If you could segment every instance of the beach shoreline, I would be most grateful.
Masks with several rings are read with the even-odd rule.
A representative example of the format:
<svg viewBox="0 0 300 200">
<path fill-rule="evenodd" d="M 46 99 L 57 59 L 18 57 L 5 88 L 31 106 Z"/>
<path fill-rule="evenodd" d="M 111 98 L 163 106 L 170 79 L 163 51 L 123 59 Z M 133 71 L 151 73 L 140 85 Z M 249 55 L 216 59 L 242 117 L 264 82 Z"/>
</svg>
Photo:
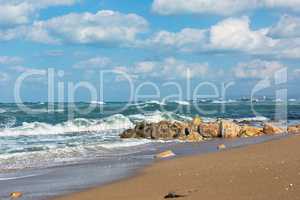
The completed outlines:
<svg viewBox="0 0 300 200">
<path fill-rule="evenodd" d="M 136 176 L 137 173 L 141 171 L 146 167 L 158 160 L 154 160 L 154 155 L 167 150 L 171 150 L 176 154 L 175 158 L 188 157 L 194 155 L 200 155 L 219 151 L 217 146 L 224 143 L 228 149 L 251 145 L 271 140 L 276 140 L 288 136 L 279 134 L 279 135 L 243 138 L 227 139 L 218 138 L 200 143 L 175 142 L 159 143 L 153 143 L 146 146 L 135 147 L 140 149 L 137 153 L 124 156 L 120 155 L 111 157 L 96 157 L 92 160 L 75 164 L 67 164 L 63 166 L 29 169 L 8 173 L 0 173 L 0 197 L 6 199 L 11 192 L 15 191 L 19 191 L 23 193 L 22 199 L 27 200 L 31 200 L 52 199 L 59 196 L 72 194 L 81 191 L 85 191 L 91 188 L 97 188 L 103 186 Z"/>
<path fill-rule="evenodd" d="M 300 136 L 296 135 L 252 145 L 222 151 L 199 155 L 184 156 L 174 159 L 163 161 L 157 161 L 143 169 L 137 170 L 135 174 L 130 177 L 101 186 L 70 194 L 55 198 L 53 200 L 84 200 L 95 199 L 95 197 L 100 197 L 107 200 L 114 199 L 162 199 L 170 192 L 175 192 L 180 195 L 184 195 L 186 199 L 199 199 L 200 197 L 206 199 L 269 199 L 270 196 L 274 199 L 298 199 L 300 192 L 299 187 L 300 170 L 298 171 L 300 164 L 297 157 L 299 151 L 297 152 Z"/>
</svg>

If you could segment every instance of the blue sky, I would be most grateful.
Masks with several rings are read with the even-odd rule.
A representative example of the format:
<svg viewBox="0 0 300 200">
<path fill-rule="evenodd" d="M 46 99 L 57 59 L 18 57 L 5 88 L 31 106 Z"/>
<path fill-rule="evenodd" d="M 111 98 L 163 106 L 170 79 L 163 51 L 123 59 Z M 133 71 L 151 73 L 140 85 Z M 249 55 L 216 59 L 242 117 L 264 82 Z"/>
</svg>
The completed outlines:
<svg viewBox="0 0 300 200">
<path fill-rule="evenodd" d="M 187 82 L 191 83 L 190 93 L 200 83 L 208 81 L 220 88 L 222 83 L 234 82 L 233 86 L 228 90 L 227 98 L 245 96 L 249 96 L 253 88 L 258 82 L 267 77 L 272 77 L 279 69 L 288 68 L 288 81 L 287 85 L 290 98 L 299 98 L 300 69 L 299 65 L 300 57 L 300 2 L 296 0 L 247 0 L 243 1 L 227 0 L 141 0 L 135 1 L 127 0 L 0 0 L 0 101 L 14 101 L 14 89 L 17 78 L 24 72 L 38 71 L 42 72 L 50 68 L 64 71 L 64 76 L 55 80 L 65 83 L 66 88 L 69 81 L 75 83 L 82 81 L 89 81 L 99 92 L 101 85 L 105 90 L 102 98 L 107 101 L 128 101 L 129 93 L 128 81 L 116 74 L 112 74 L 105 77 L 104 86 L 99 82 L 99 70 L 116 70 L 128 75 L 136 88 L 142 83 L 149 82 L 157 84 L 160 90 L 160 99 L 177 91 L 173 88 L 164 87 L 165 83 L 172 81 L 178 83 L 183 89 L 183 98 L 189 98 L 186 86 Z M 27 101 L 47 101 L 47 77 L 29 77 L 22 85 L 22 100 Z M 79 89 L 76 95 L 76 100 L 89 101 L 90 96 L 85 89 Z M 150 87 L 143 87 L 142 94 L 153 94 L 154 89 Z M 274 95 L 275 89 L 270 88 L 261 92 L 267 95 Z M 200 93 L 205 94 L 210 94 L 212 89 L 203 87 Z M 191 74 L 188 78 L 185 73 L 188 68 Z M 57 95 L 57 81 L 54 87 Z"/>
</svg>

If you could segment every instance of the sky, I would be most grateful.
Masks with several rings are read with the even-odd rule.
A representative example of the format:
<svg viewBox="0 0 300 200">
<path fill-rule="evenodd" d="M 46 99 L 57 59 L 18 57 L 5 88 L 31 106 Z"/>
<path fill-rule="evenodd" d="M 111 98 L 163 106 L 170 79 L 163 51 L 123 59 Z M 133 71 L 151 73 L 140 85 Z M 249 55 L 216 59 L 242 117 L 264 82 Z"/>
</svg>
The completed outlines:
<svg viewBox="0 0 300 200">
<path fill-rule="evenodd" d="M 179 93 L 180 99 L 190 99 L 196 96 L 222 96 L 225 84 L 227 98 L 236 98 L 244 96 L 250 96 L 261 81 L 274 78 L 279 70 L 287 69 L 288 82 L 277 86 L 275 81 L 260 91 L 256 95 L 274 95 L 278 88 L 287 87 L 289 98 L 300 98 L 299 86 L 300 82 L 300 0 L 294 0 L 161 0 L 16 0 L 0 0 L 0 102 L 14 102 L 18 90 L 23 101 L 49 101 L 49 88 L 54 87 L 53 101 L 68 101 L 73 97 L 78 101 L 88 101 L 92 99 L 111 101 L 127 101 L 137 96 L 160 99 Z M 55 75 L 53 85 L 49 81 L 49 74 L 52 69 Z M 24 79 L 18 87 L 23 74 L 33 74 Z M 97 91 L 97 96 L 93 98 L 89 91 Z M 73 94 L 69 93 L 73 86 Z M 59 87 L 63 88 L 59 93 Z"/>
</svg>

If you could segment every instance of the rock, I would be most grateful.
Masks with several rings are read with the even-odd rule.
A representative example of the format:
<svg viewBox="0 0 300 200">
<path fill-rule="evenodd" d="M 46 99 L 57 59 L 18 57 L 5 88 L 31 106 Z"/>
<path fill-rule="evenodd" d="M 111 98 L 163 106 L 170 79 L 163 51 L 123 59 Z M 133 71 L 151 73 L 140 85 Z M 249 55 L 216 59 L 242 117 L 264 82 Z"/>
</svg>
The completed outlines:
<svg viewBox="0 0 300 200">
<path fill-rule="evenodd" d="M 194 117 L 191 124 L 194 126 L 198 127 L 202 122 L 202 120 L 199 116 L 195 116 L 197 117 Z"/>
<path fill-rule="evenodd" d="M 135 127 L 134 129 L 129 129 L 124 131 L 120 136 L 122 138 L 139 138 L 158 139 L 169 140 L 178 138 L 181 136 L 185 136 L 189 135 L 190 131 L 188 128 L 188 124 L 177 122 L 162 121 L 158 123 L 138 123 Z"/>
<path fill-rule="evenodd" d="M 249 137 L 258 136 L 262 134 L 263 134 L 263 129 L 261 128 L 250 126 L 242 126 L 240 132 L 239 136 L 245 137 Z"/>
<path fill-rule="evenodd" d="M 23 193 L 21 192 L 12 192 L 11 194 L 10 192 L 10 197 L 11 199 L 15 199 L 19 198 L 23 196 Z"/>
<path fill-rule="evenodd" d="M 159 159 L 167 158 L 176 156 L 177 155 L 170 150 L 163 152 L 156 155 L 155 157 Z"/>
<path fill-rule="evenodd" d="M 285 132 L 284 129 L 281 128 L 276 126 L 273 124 L 269 123 L 265 123 L 263 129 L 263 133 L 269 135 L 280 134 Z"/>
<path fill-rule="evenodd" d="M 226 145 L 224 144 L 220 144 L 219 146 L 218 144 L 218 149 L 221 150 L 226 149 Z"/>
<path fill-rule="evenodd" d="M 221 137 L 221 134 L 220 127 L 219 123 L 215 122 L 216 123 L 201 123 L 199 126 L 199 131 L 202 136 L 206 138 L 217 137 Z"/>
<path fill-rule="evenodd" d="M 122 139 L 133 138 L 137 137 L 136 136 L 136 134 L 135 130 L 131 129 L 127 129 L 129 130 L 125 130 L 120 136 Z"/>
<path fill-rule="evenodd" d="M 157 124 L 153 126 L 154 128 L 152 132 L 151 137 L 153 139 L 173 139 L 177 138 L 180 131 L 176 129 L 176 127 L 173 123 L 166 121 L 162 121 Z"/>
<path fill-rule="evenodd" d="M 151 138 L 153 130 L 153 125 L 145 122 L 143 122 L 138 124 L 137 124 L 135 128 L 134 129 L 134 130 L 136 134 L 135 138 Z"/>
<path fill-rule="evenodd" d="M 186 136 L 180 136 L 179 139 L 184 141 L 193 142 L 199 142 L 203 141 L 203 139 L 202 135 L 201 135 L 197 132 L 193 132 L 191 133 Z"/>
<path fill-rule="evenodd" d="M 163 198 L 167 199 L 172 198 L 176 198 L 185 197 L 185 195 L 179 195 L 174 192 L 171 192 L 169 193 Z"/>
<path fill-rule="evenodd" d="M 295 134 L 296 134 L 300 133 L 300 125 L 296 125 L 292 126 L 289 126 L 288 129 L 288 133 Z"/>
<path fill-rule="evenodd" d="M 239 136 L 241 129 L 242 128 L 238 125 L 230 121 L 225 120 L 221 120 L 220 122 L 221 136 L 224 138 L 234 138 Z"/>
</svg>

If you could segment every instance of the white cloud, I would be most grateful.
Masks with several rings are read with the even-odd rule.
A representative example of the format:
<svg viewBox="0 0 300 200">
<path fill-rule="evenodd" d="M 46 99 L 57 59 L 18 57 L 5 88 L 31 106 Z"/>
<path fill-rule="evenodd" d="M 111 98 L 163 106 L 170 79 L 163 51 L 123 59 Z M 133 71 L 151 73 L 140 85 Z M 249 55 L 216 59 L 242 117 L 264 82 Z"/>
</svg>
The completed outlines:
<svg viewBox="0 0 300 200">
<path fill-rule="evenodd" d="M 4 72 L 0 72 L 0 83 L 7 82 L 9 79 L 10 81 L 10 78 L 8 74 Z"/>
<path fill-rule="evenodd" d="M 274 37 L 283 38 L 287 38 L 300 37 L 300 18 L 288 15 L 282 15 L 278 23 L 270 29 L 269 34 L 270 35 Z"/>
<path fill-rule="evenodd" d="M 194 63 L 176 59 L 172 57 L 168 57 L 161 61 L 148 61 L 140 62 L 136 63 L 132 73 L 135 73 L 140 76 L 147 75 L 145 76 L 159 77 L 165 79 L 184 78 L 188 78 L 203 77 L 208 71 L 208 64 L 206 63 Z M 190 73 L 186 73 L 189 69 Z"/>
<path fill-rule="evenodd" d="M 52 57 L 59 57 L 64 55 L 64 51 L 62 50 L 48 50 L 50 51 L 46 51 L 45 54 L 46 55 Z"/>
<path fill-rule="evenodd" d="M 109 58 L 105 57 L 98 57 L 91 58 L 87 60 L 81 61 L 73 66 L 73 68 L 80 69 L 102 69 L 107 67 L 112 64 L 111 60 Z"/>
<path fill-rule="evenodd" d="M 284 65 L 277 61 L 267 61 L 261 60 L 257 59 L 259 60 L 253 60 L 249 62 L 243 63 L 239 63 L 233 70 L 235 77 L 240 78 L 248 78 L 261 79 L 266 78 L 266 77 L 271 75 L 275 72 L 285 67 Z"/>
<path fill-rule="evenodd" d="M 28 67 L 20 65 L 18 65 L 16 66 L 10 67 L 10 69 L 12 72 L 10 74 L 18 75 L 24 73 L 30 73 L 28 74 L 35 73 L 30 76 L 26 77 L 26 78 L 25 82 L 37 84 L 47 84 L 48 82 L 47 75 L 48 71 L 47 69 L 35 68 Z"/>
<path fill-rule="evenodd" d="M 293 10 L 300 10 L 300 0 L 187 0 L 154 0 L 152 7 L 153 11 L 159 14 L 165 15 L 182 14 L 206 14 L 227 15 L 231 15 L 247 11 L 248 10 L 252 10 L 258 8 L 285 8 Z"/>
<path fill-rule="evenodd" d="M 45 74 L 47 73 L 47 70 L 43 69 L 32 68 L 19 65 L 15 66 L 14 66 L 10 68 L 12 70 L 19 73 L 28 73 L 32 72 L 36 73 Z"/>
<path fill-rule="evenodd" d="M 242 17 L 238 18 L 229 18 L 225 19 L 214 25 L 208 29 L 184 29 L 178 32 L 173 33 L 166 31 L 161 31 L 153 35 L 150 39 L 146 40 L 145 44 L 154 48 L 158 47 L 173 50 L 177 50 L 186 52 L 191 51 L 207 52 L 218 51 L 240 51 L 249 53 L 260 54 L 264 53 L 275 47 L 279 42 L 279 41 L 267 36 L 268 32 L 268 29 L 251 30 L 250 25 L 250 19 L 247 17 Z"/>
<path fill-rule="evenodd" d="M 42 43 L 59 44 L 66 42 L 80 44 L 102 44 L 107 45 L 134 43 L 137 34 L 145 32 L 148 27 L 148 22 L 142 17 L 135 14 L 125 14 L 109 10 L 101 10 L 94 14 L 92 13 L 72 13 L 62 16 L 57 17 L 44 21 L 36 21 L 30 26 L 25 26 L 14 29 L 7 30 L 6 32 L 0 32 L 0 36 L 7 40 L 20 37 L 33 41 Z"/>
<path fill-rule="evenodd" d="M 239 18 L 227 18 L 210 27 L 209 29 L 183 29 L 178 32 L 160 31 L 139 45 L 150 47 L 155 49 L 186 52 L 199 52 L 222 53 L 235 51 L 253 55 L 264 55 L 273 56 L 279 58 L 300 59 L 300 38 L 272 38 L 270 34 L 270 28 L 264 28 L 255 30 L 251 28 L 251 23 L 248 17 L 244 16 Z"/>
<path fill-rule="evenodd" d="M 174 48 L 178 49 L 182 51 L 190 51 L 196 49 L 200 47 L 200 45 L 205 43 L 207 39 L 207 30 L 199 29 L 186 28 L 176 33 L 174 33 L 167 31 L 160 31 L 156 33 L 149 39 L 145 42 L 147 46 L 152 46 L 164 48 L 174 50 Z"/>
<path fill-rule="evenodd" d="M 253 6 L 253 2 L 252 4 L 250 0 L 237 1 L 235 0 L 194 0 L 185 1 L 187 0 L 154 0 L 152 7 L 153 11 L 163 15 L 180 14 L 184 14 L 207 13 L 212 13 L 222 15 L 228 15 L 240 12 L 244 10 L 245 8 Z"/>
<path fill-rule="evenodd" d="M 135 69 L 135 73 L 146 73 L 153 72 L 157 66 L 157 63 L 156 63 L 152 61 L 142 61 L 144 62 L 140 62 L 136 63 Z"/>
<path fill-rule="evenodd" d="M 292 72 L 294 73 L 292 74 L 294 79 L 299 79 L 300 77 L 300 69 L 296 69 Z"/>
<path fill-rule="evenodd" d="M 236 50 L 251 51 L 255 51 L 258 53 L 260 53 L 256 51 L 264 51 L 265 49 L 272 48 L 276 45 L 277 41 L 267 36 L 268 30 L 264 29 L 256 30 L 254 31 L 250 29 L 250 21 L 248 17 L 243 17 L 241 18 L 230 18 L 226 19 L 211 27 L 210 34 L 210 40 L 211 44 L 214 49 L 225 49 Z"/>
<path fill-rule="evenodd" d="M 16 57 L 4 56 L 0 56 L 0 65 L 13 65 L 18 64 L 22 62 L 22 58 Z"/>
<path fill-rule="evenodd" d="M 11 26 L 29 23 L 39 10 L 45 8 L 52 6 L 72 5 L 73 4 L 77 2 L 77 0 L 23 0 L 0 0 L 0 26 Z"/>
</svg>

